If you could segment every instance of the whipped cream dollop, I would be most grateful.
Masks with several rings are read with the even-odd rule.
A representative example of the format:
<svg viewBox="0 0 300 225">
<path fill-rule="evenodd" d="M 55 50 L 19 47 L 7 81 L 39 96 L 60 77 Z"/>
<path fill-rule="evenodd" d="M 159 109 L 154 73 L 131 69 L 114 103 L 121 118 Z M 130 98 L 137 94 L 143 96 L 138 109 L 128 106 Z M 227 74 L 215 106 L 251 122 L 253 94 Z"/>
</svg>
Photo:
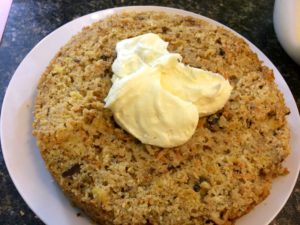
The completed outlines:
<svg viewBox="0 0 300 225">
<path fill-rule="evenodd" d="M 124 129 L 133 135 L 143 143 L 163 147 L 173 147 L 181 145 L 188 141 L 192 137 L 198 123 L 199 117 L 212 114 L 223 108 L 230 96 L 232 88 L 227 80 L 219 74 L 188 66 L 183 64 L 181 55 L 176 53 L 170 53 L 167 49 L 168 43 L 162 40 L 158 35 L 152 33 L 148 33 L 143 35 L 138 36 L 118 42 L 116 47 L 117 57 L 113 63 L 112 67 L 113 75 L 112 80 L 113 84 L 105 100 L 105 107 L 110 108 L 113 113 L 115 121 Z"/>
</svg>

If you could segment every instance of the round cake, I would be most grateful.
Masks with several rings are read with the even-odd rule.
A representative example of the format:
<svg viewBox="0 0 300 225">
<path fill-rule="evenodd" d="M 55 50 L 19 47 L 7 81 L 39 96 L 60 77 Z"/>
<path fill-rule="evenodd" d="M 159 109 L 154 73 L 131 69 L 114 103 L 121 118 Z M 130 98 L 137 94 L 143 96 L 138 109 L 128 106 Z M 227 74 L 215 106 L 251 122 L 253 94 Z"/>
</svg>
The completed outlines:
<svg viewBox="0 0 300 225">
<path fill-rule="evenodd" d="M 251 50 L 245 41 L 228 30 L 199 19 L 160 12 L 122 12 L 106 18 L 86 27 L 69 41 L 57 54 L 42 75 L 38 87 L 34 112 L 33 133 L 36 138 L 42 156 L 48 169 L 64 192 L 74 204 L 85 212 L 91 219 L 100 224 L 162 224 L 167 225 L 202 224 L 209 225 L 234 224 L 235 220 L 248 212 L 267 197 L 270 191 L 273 179 L 288 172 L 281 164 L 290 152 L 289 139 L 289 128 L 285 117 L 290 111 L 285 105 L 283 97 L 274 81 L 273 71 L 265 66 Z M 183 145 L 172 148 L 162 148 L 144 144 L 118 126 L 111 111 L 104 107 L 104 99 L 110 90 L 112 73 L 111 67 L 116 55 L 116 42 L 150 32 L 157 34 L 165 41 L 169 42 L 168 51 L 182 54 L 184 64 L 222 74 L 230 83 L 233 88 L 230 98 L 223 109 L 212 115 L 200 118 L 195 132 L 191 139 Z"/>
</svg>

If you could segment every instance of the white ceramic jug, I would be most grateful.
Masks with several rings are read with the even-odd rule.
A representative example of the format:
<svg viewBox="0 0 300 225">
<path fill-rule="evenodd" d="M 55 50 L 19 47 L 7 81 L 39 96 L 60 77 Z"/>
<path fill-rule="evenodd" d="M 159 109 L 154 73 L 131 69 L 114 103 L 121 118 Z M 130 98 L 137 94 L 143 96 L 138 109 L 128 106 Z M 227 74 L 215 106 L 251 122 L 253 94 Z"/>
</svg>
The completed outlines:
<svg viewBox="0 0 300 225">
<path fill-rule="evenodd" d="M 279 41 L 282 46 L 290 57 L 300 65 L 300 0 L 276 0 L 275 2 L 273 19 L 275 31 Z"/>
</svg>

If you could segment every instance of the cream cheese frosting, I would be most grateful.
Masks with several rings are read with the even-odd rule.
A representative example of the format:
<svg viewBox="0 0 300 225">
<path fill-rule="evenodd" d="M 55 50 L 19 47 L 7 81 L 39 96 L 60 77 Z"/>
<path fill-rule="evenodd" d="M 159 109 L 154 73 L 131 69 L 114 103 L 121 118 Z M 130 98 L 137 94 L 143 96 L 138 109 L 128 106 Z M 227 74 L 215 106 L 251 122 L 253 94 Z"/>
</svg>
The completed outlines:
<svg viewBox="0 0 300 225">
<path fill-rule="evenodd" d="M 183 64 L 181 54 L 171 53 L 167 50 L 168 43 L 162 40 L 158 35 L 151 33 L 145 34 L 118 42 L 116 47 L 117 57 L 112 66 L 113 75 L 112 80 L 113 84 L 105 100 L 105 107 L 109 108 L 113 111 L 114 118 L 119 125 L 138 139 L 143 143 L 167 148 L 182 145 L 190 139 L 195 131 L 200 116 L 204 116 L 212 114 L 223 108 L 230 96 L 232 88 L 227 80 L 219 74 L 188 66 Z"/>
</svg>

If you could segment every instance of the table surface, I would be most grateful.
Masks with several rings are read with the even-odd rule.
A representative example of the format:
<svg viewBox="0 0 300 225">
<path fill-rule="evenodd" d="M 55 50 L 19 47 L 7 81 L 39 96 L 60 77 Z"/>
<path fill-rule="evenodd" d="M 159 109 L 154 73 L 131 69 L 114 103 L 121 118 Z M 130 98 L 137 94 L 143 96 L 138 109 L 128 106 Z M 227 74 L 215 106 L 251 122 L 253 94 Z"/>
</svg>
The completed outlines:
<svg viewBox="0 0 300 225">
<path fill-rule="evenodd" d="M 9 15 L 6 27 L 0 47 L 0 103 L 2 103 L 6 88 L 14 72 L 27 53 L 43 38 L 52 31 L 67 22 L 86 14 L 103 9 L 121 6 L 136 5 L 156 5 L 172 7 L 188 10 L 208 17 L 218 21 L 230 27 L 245 37 L 253 43 L 266 54 L 279 70 L 288 84 L 300 110 L 300 66 L 293 62 L 284 51 L 277 40 L 274 32 L 272 16 L 274 3 L 273 0 L 256 1 L 242 0 L 200 0 L 196 1 L 192 0 L 181 0 L 177 1 L 161 0 L 132 0 L 128 1 L 124 0 L 94 0 L 90 1 L 78 0 L 74 1 L 68 0 L 14 0 Z M 27 206 L 15 188 L 10 178 L 4 162 L 2 154 L 0 154 L 0 224 L 7 225 L 42 225 L 43 223 L 38 218 Z M 299 177 L 296 186 L 286 205 L 270 225 L 296 225 L 300 224 L 300 181 Z"/>
</svg>

